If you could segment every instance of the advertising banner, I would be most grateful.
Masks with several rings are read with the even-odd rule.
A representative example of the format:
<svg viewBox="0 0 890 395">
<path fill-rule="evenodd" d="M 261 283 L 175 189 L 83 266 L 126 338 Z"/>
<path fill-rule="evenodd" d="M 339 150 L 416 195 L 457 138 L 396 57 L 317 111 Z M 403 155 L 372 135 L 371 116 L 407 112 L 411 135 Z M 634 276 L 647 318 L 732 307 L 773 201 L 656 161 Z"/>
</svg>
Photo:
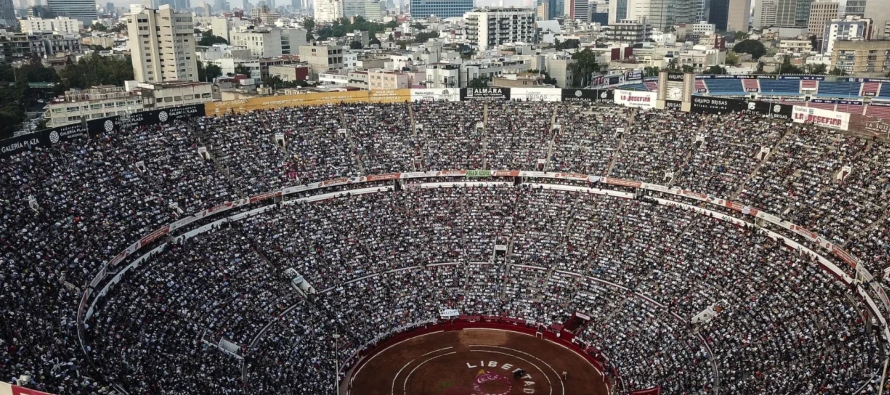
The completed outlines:
<svg viewBox="0 0 890 395">
<path fill-rule="evenodd" d="M 470 178 L 489 177 L 492 175 L 492 174 L 490 170 L 468 170 L 466 173 L 466 177 Z"/>
<path fill-rule="evenodd" d="M 376 103 L 401 103 L 411 101 L 411 89 L 396 89 L 394 90 L 375 90 L 369 91 L 369 102 Z"/>
<path fill-rule="evenodd" d="M 845 131 L 849 129 L 850 114 L 848 113 L 834 111 L 815 108 L 811 108 L 800 106 L 794 106 L 793 111 L 792 120 L 797 123 L 811 123 L 815 125 Z"/>
<path fill-rule="evenodd" d="M 561 90 L 554 88 L 511 88 L 511 99 L 523 101 L 537 101 L 556 102 L 561 100 Z"/>
<path fill-rule="evenodd" d="M 675 110 L 680 111 L 682 108 L 682 101 L 674 100 L 666 100 L 665 103 L 665 109 L 668 110 Z"/>
<path fill-rule="evenodd" d="M 566 102 L 614 102 L 614 91 L 610 90 L 586 89 L 561 89 L 561 101 Z"/>
<path fill-rule="evenodd" d="M 257 110 L 275 109 L 285 107 L 346 103 L 367 102 L 369 99 L 369 91 L 344 91 L 342 92 L 327 92 L 265 97 L 217 102 L 205 103 L 206 108 L 205 111 L 207 116 L 220 115 L 232 112 L 235 113 L 240 113 Z"/>
<path fill-rule="evenodd" d="M 667 77 L 668 81 L 679 82 L 683 82 L 685 77 L 686 76 L 682 73 L 668 73 Z"/>
<path fill-rule="evenodd" d="M 632 70 L 634 71 L 629 71 L 625 73 L 625 80 L 627 81 L 642 80 L 643 76 L 643 71 L 641 70 Z"/>
<path fill-rule="evenodd" d="M 720 98 L 703 96 L 692 96 L 691 112 L 694 113 L 723 114 L 733 112 L 740 112 L 747 109 L 747 104 L 744 100 Z"/>
<path fill-rule="evenodd" d="M 748 110 L 756 112 L 760 114 L 775 118 L 790 120 L 792 116 L 793 109 L 793 105 L 760 101 L 753 101 L 748 103 Z"/>
<path fill-rule="evenodd" d="M 61 143 L 71 142 L 78 138 L 99 136 L 105 133 L 124 128 L 153 125 L 154 124 L 171 122 L 176 120 L 204 116 L 204 104 L 178 107 L 135 113 L 123 116 L 118 116 L 91 120 L 44 130 L 21 136 L 0 141 L 0 158 L 10 156 L 37 147 L 48 148 Z"/>
<path fill-rule="evenodd" d="M 410 97 L 411 101 L 438 101 L 442 100 L 447 101 L 460 101 L 460 89 L 452 88 L 441 88 L 437 89 L 410 89 Z"/>
<path fill-rule="evenodd" d="M 511 88 L 493 87 L 487 88 L 462 88 L 460 91 L 460 101 L 471 100 L 511 100 Z"/>
<path fill-rule="evenodd" d="M 655 108 L 655 104 L 657 96 L 657 92 L 628 91 L 622 90 L 616 90 L 614 94 L 614 99 L 615 103 L 621 105 L 629 107 L 648 108 Z"/>
<path fill-rule="evenodd" d="M 57 144 L 72 141 L 78 138 L 87 136 L 89 130 L 83 122 L 45 130 L 4 140 L 0 140 L 0 158 L 4 158 L 39 147 L 44 148 L 48 148 Z"/>
<path fill-rule="evenodd" d="M 160 109 L 123 115 L 101 119 L 91 120 L 87 122 L 89 134 L 93 137 L 116 130 L 126 129 L 167 123 L 175 121 L 205 116 L 205 105 L 203 104 L 185 106 Z"/>
</svg>

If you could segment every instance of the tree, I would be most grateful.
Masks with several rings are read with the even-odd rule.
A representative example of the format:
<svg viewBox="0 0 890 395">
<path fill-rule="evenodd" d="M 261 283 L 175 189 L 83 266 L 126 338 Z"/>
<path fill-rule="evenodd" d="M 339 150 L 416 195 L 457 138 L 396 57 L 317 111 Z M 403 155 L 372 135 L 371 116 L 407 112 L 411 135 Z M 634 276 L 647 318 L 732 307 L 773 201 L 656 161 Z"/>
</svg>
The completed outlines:
<svg viewBox="0 0 890 395">
<path fill-rule="evenodd" d="M 689 65 L 683 65 L 681 69 L 683 73 L 692 73 L 695 71 L 693 67 Z"/>
<path fill-rule="evenodd" d="M 127 30 L 126 23 L 118 23 L 109 29 L 110 32 L 119 33 Z"/>
<path fill-rule="evenodd" d="M 375 45 L 380 46 L 382 45 L 380 41 L 380 40 L 375 37 L 374 37 L 369 40 L 369 45 Z"/>
<path fill-rule="evenodd" d="M 108 30 L 108 28 L 104 25 L 97 22 L 95 23 L 88 28 L 93 31 L 97 31 L 104 32 Z"/>
<path fill-rule="evenodd" d="M 724 68 L 717 65 L 713 65 L 715 66 L 711 66 L 707 71 L 706 74 L 720 75 L 727 74 L 727 70 Z"/>
<path fill-rule="evenodd" d="M 675 58 L 673 58 L 669 61 L 667 69 L 673 71 L 675 71 L 679 69 L 679 63 L 677 59 Z"/>
<path fill-rule="evenodd" d="M 837 68 L 833 68 L 830 72 L 829 74 L 831 75 L 838 76 L 846 76 L 847 74 L 847 72 L 845 70 Z"/>
<path fill-rule="evenodd" d="M 249 77 L 252 75 L 250 69 L 246 66 L 242 64 L 239 64 L 234 67 L 235 74 L 241 74 L 246 75 Z"/>
<path fill-rule="evenodd" d="M 751 54 L 753 59 L 756 60 L 766 54 L 766 49 L 764 45 L 760 41 L 754 40 L 745 40 L 740 42 L 733 47 L 733 51 L 737 53 L 746 53 Z"/>
<path fill-rule="evenodd" d="M 0 84 L 0 139 L 11 137 L 20 124 L 25 118 L 25 94 L 27 90 L 27 83 L 22 79 L 12 85 L 6 83 Z"/>
<path fill-rule="evenodd" d="M 311 32 L 313 31 L 315 27 L 315 23 L 314 19 L 310 17 L 303 20 L 302 25 L 302 26 L 307 32 Z"/>
<path fill-rule="evenodd" d="M 484 88 L 488 87 L 488 79 L 484 77 L 480 78 L 475 78 L 468 82 L 467 87 L 468 88 Z"/>
<path fill-rule="evenodd" d="M 784 56 L 783 61 L 778 71 L 778 74 L 803 74 L 803 70 L 801 68 L 791 64 L 790 57 L 788 56 Z"/>
<path fill-rule="evenodd" d="M 436 32 L 421 32 L 414 36 L 414 42 L 418 43 L 422 43 L 426 42 L 430 39 L 438 38 L 440 33 Z"/>
<path fill-rule="evenodd" d="M 363 47 L 362 43 L 359 41 L 353 41 L 351 42 L 350 43 L 350 49 L 362 49 Z"/>
<path fill-rule="evenodd" d="M 82 57 L 77 63 L 72 63 L 68 65 L 63 69 L 59 71 L 59 76 L 64 84 L 70 88 L 77 88 L 82 89 L 98 85 L 112 85 L 121 86 L 125 81 L 134 79 L 134 74 L 129 56 L 122 59 L 111 57 L 105 57 L 94 54 Z"/>
<path fill-rule="evenodd" d="M 578 87 L 582 87 L 590 82 L 593 73 L 600 72 L 601 68 L 596 59 L 596 53 L 589 48 L 585 48 L 584 50 L 576 52 L 571 56 L 574 62 L 569 65 L 569 68 L 572 72 L 572 86 Z"/>
<path fill-rule="evenodd" d="M 211 63 L 204 64 L 204 62 L 197 62 L 198 70 L 198 80 L 202 82 L 209 82 L 222 75 L 222 70 L 218 65 Z"/>
<path fill-rule="evenodd" d="M 203 46 L 211 46 L 215 44 L 228 44 L 228 42 L 224 37 L 216 36 L 211 34 L 209 35 L 204 35 L 198 43 L 198 45 Z"/>
<path fill-rule="evenodd" d="M 413 29 L 423 30 L 427 28 L 427 26 L 420 23 L 413 23 L 415 24 L 411 24 L 410 27 L 415 28 Z"/>
<path fill-rule="evenodd" d="M 749 36 L 750 35 L 746 32 L 745 32 L 738 31 L 734 33 L 734 37 L 735 41 L 740 41 L 747 40 Z"/>
<path fill-rule="evenodd" d="M 728 51 L 725 59 L 725 63 L 726 65 L 737 66 L 739 63 L 739 59 L 737 54 L 733 51 Z"/>
<path fill-rule="evenodd" d="M 823 64 L 818 64 L 814 65 L 808 65 L 808 69 L 807 73 L 811 74 L 815 74 L 822 75 L 827 74 L 828 70 L 827 69 L 827 65 Z"/>
<path fill-rule="evenodd" d="M 660 69 L 657 67 L 648 67 L 648 66 L 644 68 L 643 75 L 645 77 L 656 77 L 659 75 Z"/>
<path fill-rule="evenodd" d="M 398 26 L 398 22 L 392 21 L 385 24 L 367 21 L 363 17 L 357 16 L 353 18 L 342 18 L 333 22 L 329 25 L 322 26 L 317 29 L 316 34 L 319 40 L 324 40 L 331 37 L 344 37 L 347 33 L 351 33 L 355 31 L 367 31 L 372 36 L 384 31 L 388 28 L 394 28 Z M 304 27 L 306 26 L 304 22 Z M 313 26 L 315 26 L 313 21 Z"/>
<path fill-rule="evenodd" d="M 279 78 L 281 77 L 275 76 L 270 76 L 272 77 L 267 77 L 263 79 L 263 84 L 267 86 L 267 87 L 271 87 L 274 90 L 281 88 L 284 83 L 285 82 Z"/>
<path fill-rule="evenodd" d="M 808 39 L 810 40 L 811 44 L 811 49 L 814 51 L 818 51 L 818 41 L 816 36 L 815 35 L 811 35 Z"/>
<path fill-rule="evenodd" d="M 555 49 L 559 50 L 570 49 L 575 49 L 580 47 L 580 40 L 576 39 L 568 39 L 562 42 L 558 40 L 555 41 Z"/>
</svg>

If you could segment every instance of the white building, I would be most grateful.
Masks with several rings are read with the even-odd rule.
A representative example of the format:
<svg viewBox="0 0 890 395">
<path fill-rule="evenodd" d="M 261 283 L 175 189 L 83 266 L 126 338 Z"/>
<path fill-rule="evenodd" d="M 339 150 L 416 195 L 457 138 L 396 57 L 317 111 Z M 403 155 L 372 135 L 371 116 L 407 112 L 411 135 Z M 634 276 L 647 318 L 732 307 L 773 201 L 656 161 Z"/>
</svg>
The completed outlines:
<svg viewBox="0 0 890 395">
<path fill-rule="evenodd" d="M 213 35 L 221 37 L 227 40 L 227 42 L 231 43 L 231 31 L 240 26 L 250 25 L 251 21 L 234 18 L 213 18 L 211 21 L 211 28 Z"/>
<path fill-rule="evenodd" d="M 127 114 L 127 112 L 136 112 L 142 110 L 142 98 L 138 93 L 125 91 L 123 87 L 111 86 L 99 86 L 84 90 L 72 90 L 65 92 L 64 99 L 54 100 L 47 105 L 46 111 L 47 127 L 54 127 L 83 122 L 81 121 Z"/>
<path fill-rule="evenodd" d="M 235 46 L 223 44 L 216 44 L 212 46 L 200 46 L 196 48 L 196 54 L 199 61 L 206 62 L 224 58 L 245 59 L 249 59 L 252 57 L 250 51 L 245 47 Z"/>
<path fill-rule="evenodd" d="M 52 32 L 58 34 L 76 34 L 85 27 L 84 26 L 83 22 L 79 20 L 66 17 L 58 17 L 53 19 L 34 18 L 30 18 L 20 21 L 21 24 L 22 32 L 28 33 L 47 32 Z"/>
<path fill-rule="evenodd" d="M 234 46 L 238 46 L 247 48 L 253 57 L 279 57 L 282 55 L 281 38 L 281 29 L 264 26 L 256 27 L 249 25 L 239 27 L 231 33 L 231 39 L 230 44 Z"/>
<path fill-rule="evenodd" d="M 804 53 L 812 51 L 812 44 L 810 40 L 784 39 L 780 41 L 778 48 L 781 52 L 786 53 Z"/>
<path fill-rule="evenodd" d="M 162 5 L 158 10 L 148 9 L 137 6 L 131 7 L 131 14 L 127 16 L 129 43 L 135 79 L 140 82 L 198 81 L 198 72 L 196 58 L 196 45 L 194 35 L 194 23 L 191 14 L 177 13 L 168 5 Z"/>
<path fill-rule="evenodd" d="M 822 53 L 828 55 L 832 54 L 834 45 L 837 41 L 860 40 L 868 40 L 872 38 L 873 28 L 873 21 L 869 18 L 862 18 L 858 16 L 852 16 L 848 15 L 843 19 L 839 19 L 833 20 L 827 23 L 823 34 Z"/>
<path fill-rule="evenodd" d="M 192 82 L 138 83 L 128 81 L 126 90 L 138 93 L 142 98 L 142 106 L 144 111 L 173 107 L 177 107 L 205 103 L 213 100 L 212 95 L 212 84 L 208 83 Z"/>
<path fill-rule="evenodd" d="M 467 39 L 482 51 L 503 44 L 519 42 L 532 42 L 535 38 L 535 13 L 534 9 L 507 7 L 499 8 L 481 8 L 465 13 L 464 18 L 467 30 Z"/>
<path fill-rule="evenodd" d="M 299 48 L 300 60 L 308 63 L 313 73 L 318 74 L 325 72 L 332 69 L 341 69 L 344 65 L 344 51 L 342 47 L 332 46 L 326 46 L 306 45 Z"/>
<path fill-rule="evenodd" d="M 314 20 L 317 22 L 332 22 L 343 16 L 343 4 L 342 0 L 316 0 L 314 3 Z"/>
<path fill-rule="evenodd" d="M 278 57 L 285 55 L 297 55 L 299 47 L 306 44 L 306 30 L 297 28 L 283 29 L 276 27 L 262 26 L 256 27 L 249 25 L 247 26 L 241 26 L 231 33 L 231 40 L 230 44 L 234 46 L 245 47 L 250 51 L 252 56 L 261 58 Z"/>
<path fill-rule="evenodd" d="M 693 33 L 699 36 L 706 36 L 713 35 L 716 31 L 716 24 L 707 23 L 707 21 L 701 21 L 701 22 L 689 25 L 688 25 L 691 29 Z"/>
<path fill-rule="evenodd" d="M 134 81 L 126 81 L 126 87 L 112 86 L 98 86 L 83 90 L 72 90 L 65 92 L 64 99 L 55 100 L 49 103 L 46 109 L 47 127 L 55 127 L 78 123 L 87 120 L 117 116 L 149 110 L 198 104 L 212 101 L 212 84 L 186 82 L 140 83 Z"/>
</svg>

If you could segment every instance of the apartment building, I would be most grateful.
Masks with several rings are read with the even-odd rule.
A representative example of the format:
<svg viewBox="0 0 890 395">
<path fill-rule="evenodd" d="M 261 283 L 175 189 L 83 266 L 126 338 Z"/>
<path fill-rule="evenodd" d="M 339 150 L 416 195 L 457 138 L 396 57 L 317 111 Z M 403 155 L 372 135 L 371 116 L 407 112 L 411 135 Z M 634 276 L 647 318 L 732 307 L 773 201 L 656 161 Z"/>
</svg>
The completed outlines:
<svg viewBox="0 0 890 395">
<path fill-rule="evenodd" d="M 825 26 L 827 23 L 840 17 L 840 3 L 836 0 L 818 0 L 811 5 L 808 26 L 808 35 L 815 36 L 819 39 L 821 39 L 825 31 Z"/>
<path fill-rule="evenodd" d="M 406 73 L 383 70 L 373 70 L 368 72 L 368 85 L 370 90 L 399 89 L 407 89 L 411 87 L 411 77 Z"/>
<path fill-rule="evenodd" d="M 34 33 L 13 33 L 7 32 L 0 40 L 0 59 L 5 59 L 5 61 L 10 61 L 18 59 L 25 59 L 34 57 L 47 58 L 81 53 L 81 41 L 79 36 L 75 35 L 61 35 L 48 32 Z"/>
<path fill-rule="evenodd" d="M 839 41 L 834 44 L 832 48 L 831 59 L 831 68 L 835 68 L 846 71 L 847 74 L 861 76 L 883 76 L 890 72 L 890 40 L 872 40 L 868 41 L 860 40 L 858 41 Z"/>
<path fill-rule="evenodd" d="M 131 56 L 135 79 L 140 82 L 197 81 L 198 77 L 196 57 L 196 45 L 194 35 L 194 22 L 191 13 L 177 13 L 168 5 L 162 5 L 158 10 L 135 6 L 131 6 L 131 14 L 127 16 L 127 23 Z"/>
<path fill-rule="evenodd" d="M 55 100 L 46 105 L 45 116 L 47 120 L 47 127 L 57 127 L 81 122 L 87 120 L 122 115 L 128 112 L 137 112 L 142 110 L 142 97 L 136 92 L 127 92 L 124 87 L 112 86 L 98 86 L 84 90 L 75 89 L 65 92 L 64 98 Z"/>
<path fill-rule="evenodd" d="M 324 46 L 306 45 L 300 47 L 299 52 L 300 60 L 304 62 L 308 63 L 313 73 L 317 74 L 328 70 L 342 68 L 344 63 L 344 53 L 342 47 L 330 46 Z"/>
<path fill-rule="evenodd" d="M 531 9 L 510 7 L 497 7 L 495 8 L 481 8 L 468 12 L 464 15 L 467 31 L 467 39 L 481 51 L 503 44 L 519 42 L 534 42 L 536 37 L 535 20 L 535 11 Z"/>
<path fill-rule="evenodd" d="M 58 34 L 76 34 L 85 27 L 84 26 L 83 22 L 79 20 L 65 17 L 58 17 L 50 19 L 36 18 L 30 18 L 20 21 L 22 30 L 25 33 L 29 33 L 52 32 Z"/>
<path fill-rule="evenodd" d="M 836 42 L 849 40 L 858 41 L 871 39 L 873 31 L 872 24 L 873 21 L 869 18 L 862 18 L 858 16 L 852 16 L 848 15 L 843 19 L 832 20 L 826 24 L 823 34 L 822 51 L 823 54 L 831 54 L 834 50 L 834 45 Z"/>
</svg>

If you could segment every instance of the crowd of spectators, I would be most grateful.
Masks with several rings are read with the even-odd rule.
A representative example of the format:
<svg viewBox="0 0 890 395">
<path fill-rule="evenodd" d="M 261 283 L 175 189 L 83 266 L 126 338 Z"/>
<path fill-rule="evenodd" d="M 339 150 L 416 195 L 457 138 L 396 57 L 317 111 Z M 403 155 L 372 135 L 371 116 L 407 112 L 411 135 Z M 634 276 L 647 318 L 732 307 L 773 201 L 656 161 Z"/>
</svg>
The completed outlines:
<svg viewBox="0 0 890 395">
<path fill-rule="evenodd" d="M 850 288 L 822 271 L 810 257 L 786 248 L 757 229 L 739 227 L 677 207 L 540 186 L 541 178 L 519 187 L 496 179 L 486 187 L 441 187 L 417 181 L 401 190 L 349 195 L 318 201 L 303 198 L 174 244 L 124 276 L 97 308 L 85 331 L 91 363 L 80 350 L 76 324 L 77 304 L 93 276 L 118 252 L 163 225 L 219 203 L 284 187 L 344 176 L 427 170 L 490 169 L 570 171 L 651 182 L 738 200 L 790 220 L 847 247 L 879 278 L 890 255 L 888 206 L 890 147 L 884 142 L 743 114 L 717 116 L 550 103 L 423 103 L 343 105 L 277 109 L 113 131 L 96 138 L 34 149 L 0 160 L 0 336 L 0 381 L 17 381 L 22 374 L 32 377 L 27 386 L 57 394 L 114 393 L 112 383 L 132 393 L 250 393 L 281 389 L 282 382 L 301 383 L 301 393 L 327 393 L 333 385 L 333 356 L 345 362 L 360 350 L 399 328 L 436 319 L 440 308 L 455 308 L 466 314 L 504 315 L 549 325 L 561 323 L 578 310 L 593 317 L 578 336 L 601 349 L 632 390 L 660 384 L 667 393 L 702 393 L 718 383 L 729 393 L 750 394 L 874 391 L 879 346 L 868 308 Z M 319 293 L 303 298 L 283 277 L 289 267 L 299 272 Z M 707 325 L 689 324 L 691 317 L 717 303 L 723 311 Z M 216 348 L 221 339 L 238 346 L 238 359 Z M 330 333 L 342 335 L 335 347 Z"/>
</svg>

